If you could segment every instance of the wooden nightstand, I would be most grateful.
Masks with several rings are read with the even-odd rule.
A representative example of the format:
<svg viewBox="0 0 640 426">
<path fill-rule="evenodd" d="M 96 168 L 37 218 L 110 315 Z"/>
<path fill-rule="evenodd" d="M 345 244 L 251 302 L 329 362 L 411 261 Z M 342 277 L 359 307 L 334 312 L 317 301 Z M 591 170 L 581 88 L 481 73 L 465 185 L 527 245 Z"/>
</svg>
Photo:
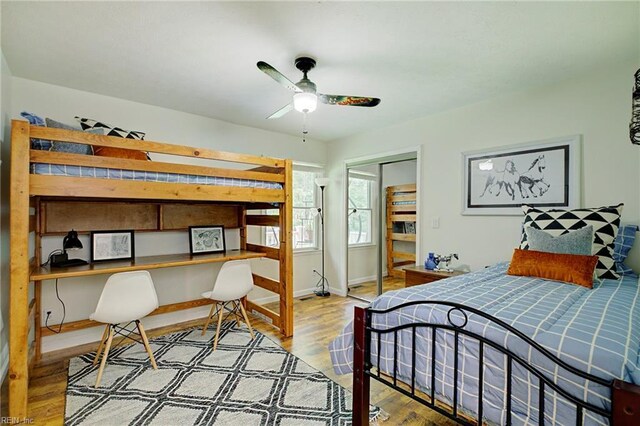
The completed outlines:
<svg viewBox="0 0 640 426">
<path fill-rule="evenodd" d="M 405 274 L 405 287 L 408 287 L 432 282 L 463 274 L 465 273 L 461 271 L 454 271 L 450 273 L 441 271 L 426 270 L 423 266 L 413 266 L 411 267 L 404 268 Z"/>
</svg>

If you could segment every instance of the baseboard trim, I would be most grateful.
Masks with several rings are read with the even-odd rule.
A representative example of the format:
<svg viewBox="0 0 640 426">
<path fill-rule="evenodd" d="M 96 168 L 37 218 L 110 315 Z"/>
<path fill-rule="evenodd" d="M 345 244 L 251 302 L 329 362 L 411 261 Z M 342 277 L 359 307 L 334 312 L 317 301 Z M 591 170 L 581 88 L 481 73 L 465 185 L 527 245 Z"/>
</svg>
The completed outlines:
<svg viewBox="0 0 640 426">
<path fill-rule="evenodd" d="M 279 296 L 275 295 L 274 296 L 270 296 L 254 299 L 248 299 L 253 303 L 262 305 L 274 302 L 279 301 Z M 309 289 L 305 289 L 294 291 L 293 296 L 295 298 L 299 298 L 307 296 L 313 294 L 315 289 L 311 288 L 307 288 Z"/>
</svg>

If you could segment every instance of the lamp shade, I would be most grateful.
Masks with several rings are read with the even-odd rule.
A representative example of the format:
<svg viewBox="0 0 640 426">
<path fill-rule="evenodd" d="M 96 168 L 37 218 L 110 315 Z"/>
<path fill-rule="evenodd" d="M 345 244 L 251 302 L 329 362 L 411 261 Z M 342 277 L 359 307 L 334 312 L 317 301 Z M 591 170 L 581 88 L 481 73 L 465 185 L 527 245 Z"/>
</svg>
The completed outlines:
<svg viewBox="0 0 640 426">
<path fill-rule="evenodd" d="M 330 180 L 329 178 L 317 178 L 316 177 L 315 182 L 317 186 L 322 188 L 327 186 Z"/>
<path fill-rule="evenodd" d="M 84 247 L 83 246 L 81 242 L 78 238 L 78 233 L 74 230 L 72 230 L 68 232 L 68 234 L 64 237 L 63 242 L 63 249 L 66 250 L 81 249 Z"/>
<path fill-rule="evenodd" d="M 314 112 L 317 106 L 317 96 L 315 93 L 307 92 L 302 92 L 294 94 L 293 99 L 294 107 L 297 111 L 305 113 L 309 113 Z"/>
</svg>

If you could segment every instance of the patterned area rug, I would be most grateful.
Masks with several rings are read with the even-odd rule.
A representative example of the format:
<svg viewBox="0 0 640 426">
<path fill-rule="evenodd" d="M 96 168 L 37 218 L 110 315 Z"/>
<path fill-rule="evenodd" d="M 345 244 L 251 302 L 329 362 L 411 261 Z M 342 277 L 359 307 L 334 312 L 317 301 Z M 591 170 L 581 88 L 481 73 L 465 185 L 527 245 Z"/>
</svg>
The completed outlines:
<svg viewBox="0 0 640 426">
<path fill-rule="evenodd" d="M 92 365 L 95 352 L 70 360 L 66 398 L 65 425 L 237 425 L 241 426 L 264 425 L 297 426 L 351 425 L 351 393 L 262 334 L 256 332 L 256 339 L 252 340 L 246 328 L 235 328 L 228 321 L 222 331 L 217 350 L 213 353 L 212 346 L 215 329 L 209 329 L 202 337 L 200 329 L 192 329 L 150 340 L 159 370 L 153 370 L 142 344 L 121 347 L 111 351 L 99 389 L 94 388 L 98 366 Z M 372 422 L 383 416 L 380 409 L 372 407 Z"/>
</svg>

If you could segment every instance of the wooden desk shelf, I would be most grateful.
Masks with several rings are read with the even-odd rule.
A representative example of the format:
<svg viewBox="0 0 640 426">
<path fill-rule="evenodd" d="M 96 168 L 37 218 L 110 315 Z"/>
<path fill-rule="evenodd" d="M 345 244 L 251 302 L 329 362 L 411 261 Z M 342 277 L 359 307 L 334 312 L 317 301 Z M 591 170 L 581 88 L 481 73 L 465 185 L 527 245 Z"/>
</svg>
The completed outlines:
<svg viewBox="0 0 640 426">
<path fill-rule="evenodd" d="M 107 261 L 86 265 L 61 268 L 37 267 L 31 274 L 30 279 L 39 282 L 43 280 L 78 277 L 141 270 L 145 270 L 213 263 L 236 260 L 267 257 L 265 253 L 243 250 L 230 250 L 223 253 L 205 254 L 193 256 L 189 254 L 177 254 L 137 257 L 132 261 Z M 151 316 L 207 305 L 213 302 L 209 299 L 197 299 L 161 306 L 148 315 Z M 87 319 L 66 323 L 60 328 L 60 333 L 75 331 L 101 325 L 98 323 Z M 40 327 L 40 333 L 41 337 L 55 334 L 45 327 Z M 51 326 L 57 327 L 59 325 L 55 324 Z"/>
<path fill-rule="evenodd" d="M 223 253 L 205 254 L 198 255 L 182 254 L 175 254 L 137 257 L 132 261 L 109 261 L 65 268 L 36 267 L 31 272 L 30 280 L 35 281 L 96 275 L 140 270 L 144 270 L 212 263 L 236 260 L 266 257 L 265 253 L 243 250 L 230 250 Z"/>
</svg>

